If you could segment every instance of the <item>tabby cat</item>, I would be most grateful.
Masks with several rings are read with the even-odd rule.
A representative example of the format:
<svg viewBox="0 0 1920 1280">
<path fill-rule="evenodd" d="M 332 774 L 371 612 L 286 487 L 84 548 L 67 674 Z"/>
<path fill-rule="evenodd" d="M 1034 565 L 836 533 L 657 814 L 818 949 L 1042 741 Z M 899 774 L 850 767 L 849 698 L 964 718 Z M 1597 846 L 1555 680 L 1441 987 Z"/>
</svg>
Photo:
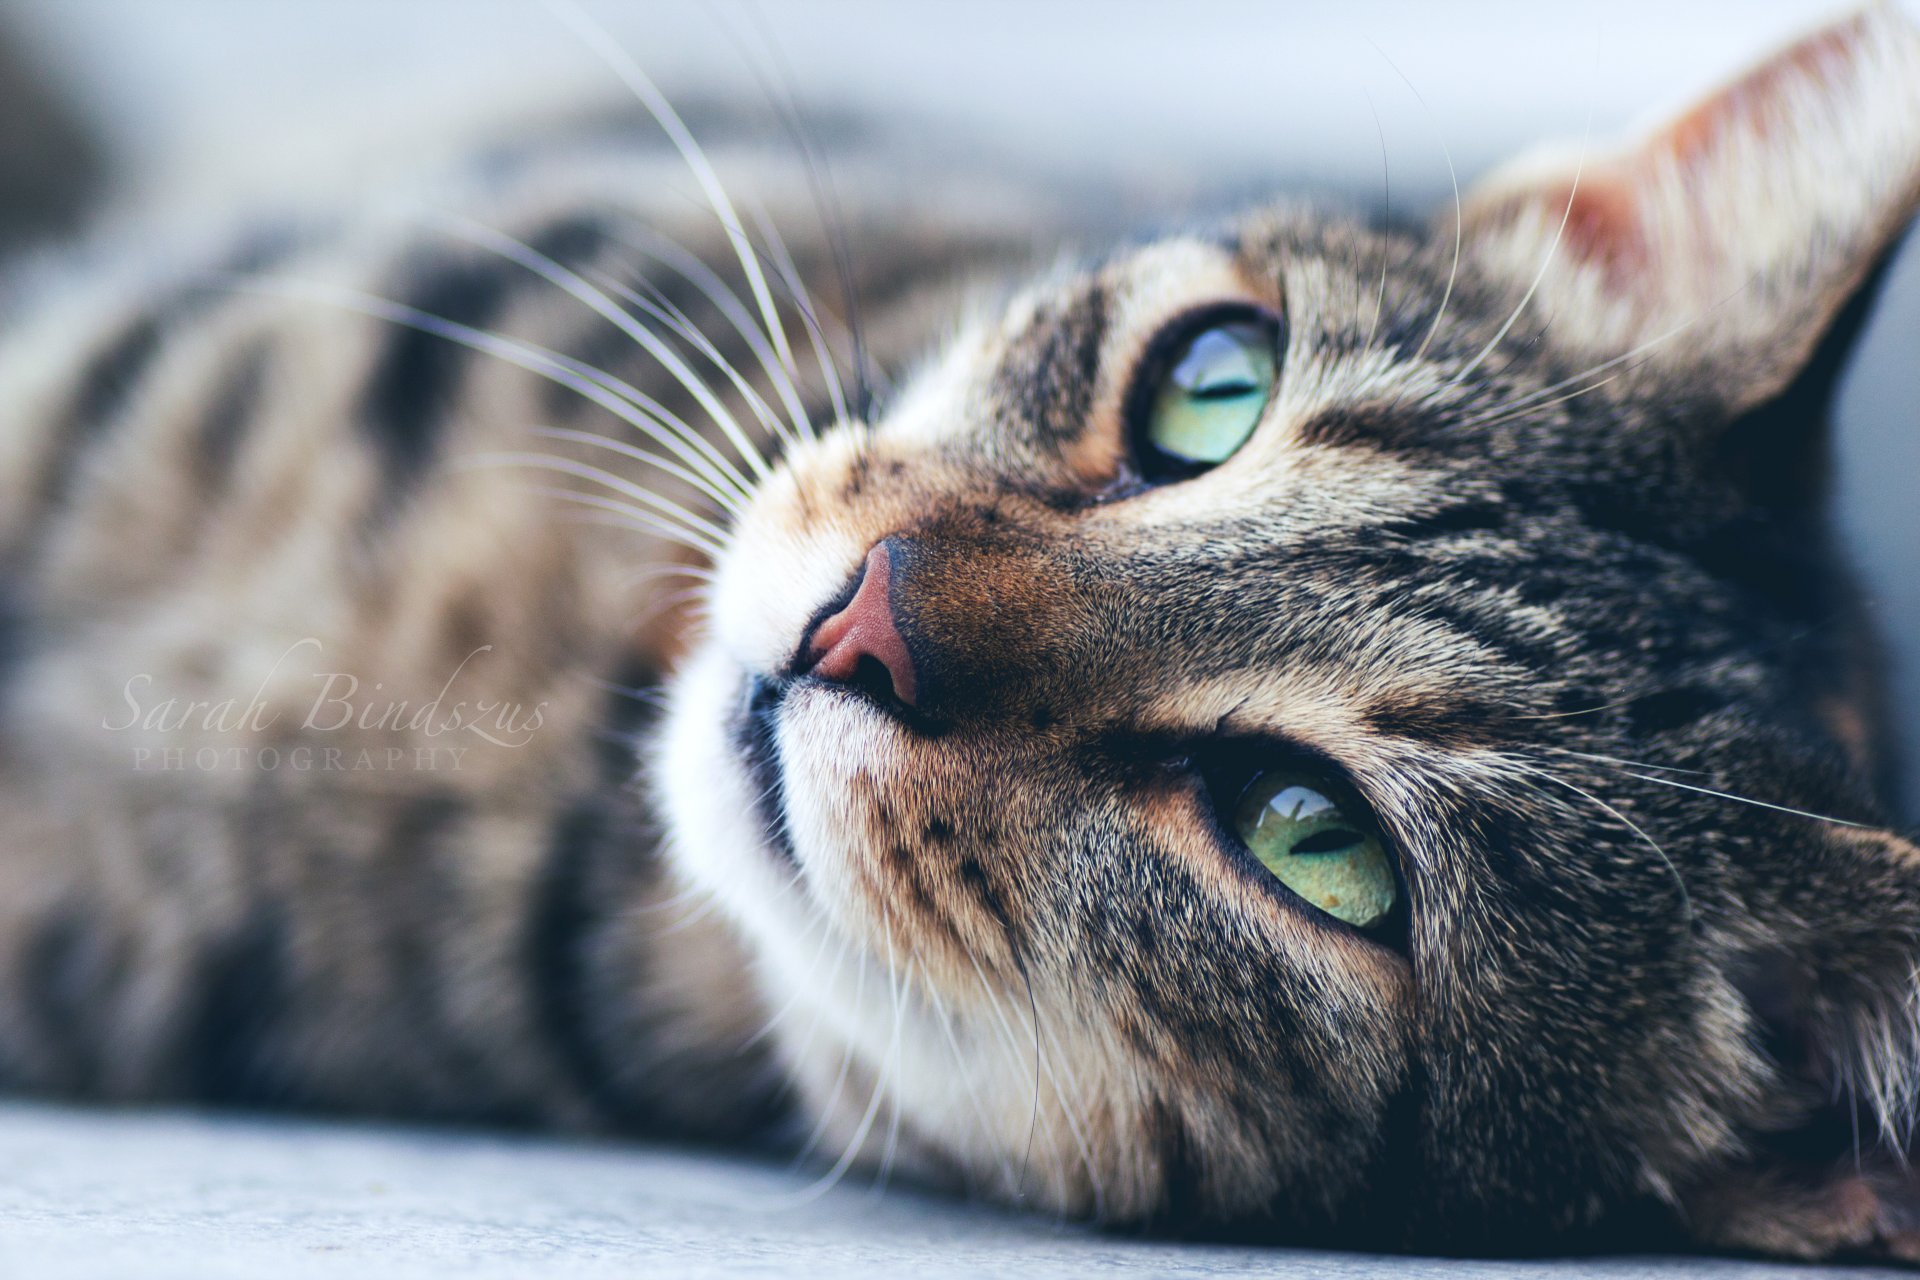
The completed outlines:
<svg viewBox="0 0 1920 1280">
<path fill-rule="evenodd" d="M 1920 1079 L 1920 849 L 1886 828 L 1873 645 L 1825 533 L 1820 419 L 1871 281 L 1920 200 L 1920 30 L 1882 6 L 1810 37 L 1629 148 L 1547 153 L 1501 170 L 1418 234 L 1278 206 L 1059 267 L 1053 213 L 855 141 L 834 157 L 838 232 L 811 233 L 809 157 L 710 134 L 727 186 L 639 71 L 610 54 L 677 148 L 613 139 L 503 150 L 402 219 L 368 215 L 15 272 L 0 362 L 0 532 L 6 665 L 0 716 L 0 1080 L 14 1090 L 114 1100 L 184 1099 L 789 1144 L 818 1154 L 823 1178 L 866 1166 L 1117 1225 L 1455 1252 L 1683 1242 L 1792 1255 L 1920 1258 L 1920 1190 L 1904 1162 Z"/>
</svg>

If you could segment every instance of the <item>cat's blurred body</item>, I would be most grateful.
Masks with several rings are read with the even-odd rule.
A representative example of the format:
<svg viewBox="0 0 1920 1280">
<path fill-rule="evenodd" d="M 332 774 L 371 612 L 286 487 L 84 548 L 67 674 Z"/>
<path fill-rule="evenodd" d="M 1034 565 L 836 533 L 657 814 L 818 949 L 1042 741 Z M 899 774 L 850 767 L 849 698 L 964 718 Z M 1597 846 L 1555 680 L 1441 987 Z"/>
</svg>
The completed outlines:
<svg viewBox="0 0 1920 1280">
<path fill-rule="evenodd" d="M 1539 1248 L 1630 1222 L 1788 1254 L 1907 1250 L 1911 1193 L 1886 1146 L 1853 1159 L 1856 1124 L 1898 1146 L 1914 1099 L 1920 854 L 1878 825 L 1872 645 L 1823 539 L 1816 422 L 1859 290 L 1920 197 L 1920 36 L 1883 9 L 1808 42 L 1631 152 L 1509 172 L 1417 236 L 1284 209 L 1035 272 L 1054 242 L 1034 207 L 919 183 L 886 157 L 843 157 L 824 227 L 801 155 L 728 170 L 738 208 L 670 155 L 610 146 L 495 162 L 481 195 L 404 232 L 384 223 L 248 241 L 154 281 L 110 272 L 17 294 L 0 359 L 0 532 L 7 644 L 0 736 L 0 1080 L 15 1088 L 126 1100 L 174 1097 L 728 1138 L 762 1135 L 1099 1218 L 1441 1248 Z M 1235 797 L 1282 763 L 1319 770 L 1393 854 L 1392 917 L 1350 928 L 1272 881 L 1232 831 Z M 1157 471 L 1140 426 L 1173 346 L 1217 330 L 1272 334 L 1278 379 L 1233 455 Z M 637 786 L 634 740 L 665 670 L 676 672 Z M 674 572 L 706 584 L 697 622 Z M 924 362 L 869 406 L 868 383 Z"/>
</svg>

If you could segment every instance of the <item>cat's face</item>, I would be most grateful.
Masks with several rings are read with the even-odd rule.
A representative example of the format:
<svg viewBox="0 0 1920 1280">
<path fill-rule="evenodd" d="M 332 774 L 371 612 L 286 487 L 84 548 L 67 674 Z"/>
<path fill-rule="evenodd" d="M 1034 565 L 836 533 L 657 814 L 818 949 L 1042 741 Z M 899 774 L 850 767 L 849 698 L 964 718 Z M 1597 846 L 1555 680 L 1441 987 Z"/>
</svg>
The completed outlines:
<svg viewBox="0 0 1920 1280">
<path fill-rule="evenodd" d="M 681 865 L 743 928 L 776 1019 L 773 1032 L 826 1152 L 947 1172 L 981 1191 L 1113 1219 L 1263 1220 L 1453 1243 L 1571 1227 L 1632 1196 L 1678 1197 L 1768 1132 L 1805 1123 L 1818 1090 L 1848 1071 L 1883 1072 L 1911 1040 L 1900 1017 L 1920 906 L 1910 846 L 1789 811 L 1871 822 L 1857 690 L 1831 621 L 1834 600 L 1777 447 L 1756 462 L 1748 436 L 1772 439 L 1816 338 L 1888 233 L 1880 229 L 1811 266 L 1765 243 L 1732 271 L 1764 278 L 1778 322 L 1689 320 L 1666 243 L 1605 199 L 1580 203 L 1559 177 L 1481 198 L 1419 240 L 1279 211 L 1137 248 L 1043 282 L 963 330 L 882 415 L 794 449 L 745 514 L 715 587 L 710 635 L 679 677 L 658 764 Z M 1884 1079 L 1869 1103 L 1891 1109 L 1902 1086 Z"/>
</svg>

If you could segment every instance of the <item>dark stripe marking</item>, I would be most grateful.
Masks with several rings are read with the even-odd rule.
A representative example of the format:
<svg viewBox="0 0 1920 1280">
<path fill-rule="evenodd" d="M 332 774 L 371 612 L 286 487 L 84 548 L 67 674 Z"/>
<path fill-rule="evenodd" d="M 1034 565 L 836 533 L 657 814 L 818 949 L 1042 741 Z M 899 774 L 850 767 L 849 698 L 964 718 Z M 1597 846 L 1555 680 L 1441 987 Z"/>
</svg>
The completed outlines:
<svg viewBox="0 0 1920 1280">
<path fill-rule="evenodd" d="M 40 477 L 38 500 L 41 512 L 53 511 L 67 502 L 77 482 L 84 458 L 104 438 L 113 422 L 121 417 L 162 356 L 168 327 L 204 308 L 209 296 L 206 290 L 195 287 L 172 295 L 145 309 L 123 324 L 117 333 L 96 350 L 71 377 L 72 397 L 54 432 L 50 457 Z"/>
<path fill-rule="evenodd" d="M 20 980 L 29 1021 L 58 1076 L 50 1082 L 60 1093 L 81 1094 L 90 1091 L 98 1077 L 98 1059 L 88 1011 L 106 1006 L 111 964 L 95 922 L 86 912 L 68 904 L 49 914 L 26 941 L 19 956 Z"/>
<path fill-rule="evenodd" d="M 448 411 L 472 362 L 491 358 L 443 336 L 412 327 L 397 327 L 367 377 L 360 416 L 362 427 L 379 452 L 384 477 L 376 510 L 388 513 L 434 459 Z M 550 291 L 572 306 L 563 289 L 523 265 L 482 249 L 434 259 L 416 270 L 412 286 L 395 300 L 421 314 L 483 332 L 491 330 L 521 291 Z M 589 265 L 588 259 L 608 238 L 603 222 L 591 214 L 570 214 L 524 238 L 528 250 L 576 273 Z"/>
<path fill-rule="evenodd" d="M 1476 500 L 1452 504 L 1428 515 L 1387 522 L 1382 531 L 1410 542 L 1422 541 L 1475 532 L 1495 532 L 1508 528 L 1509 509 L 1501 502 Z"/>
<path fill-rule="evenodd" d="M 208 947 L 196 964 L 197 976 L 184 1018 L 184 1087 L 189 1096 L 203 1102 L 258 1106 L 286 1104 L 292 1081 L 271 1059 L 271 1041 L 288 996 L 290 966 L 285 923 L 277 909 L 260 909 L 246 922 Z"/>
<path fill-rule="evenodd" d="M 598 752 L 599 789 L 562 810 L 552 827 L 547 852 L 536 881 L 524 941 L 531 1005 L 538 1029 L 560 1066 L 579 1093 L 609 1119 L 632 1130 L 645 1127 L 650 1117 L 617 1086 L 618 1065 L 606 1061 L 596 1035 L 593 996 L 596 987 L 587 952 L 606 917 L 600 856 L 610 844 L 624 848 L 640 834 L 627 829 L 619 799 L 628 792 L 636 765 L 632 741 L 654 708 L 637 692 L 654 681 L 654 673 L 631 659 L 615 670 Z M 606 1010 L 606 1019 L 617 1024 L 626 1016 L 620 1010 Z"/>
<path fill-rule="evenodd" d="M 225 488 L 247 428 L 260 408 L 273 349 L 263 342 L 248 345 L 221 375 L 211 402 L 200 423 L 193 459 L 196 477 L 204 497 L 217 497 Z"/>
<path fill-rule="evenodd" d="M 425 795 L 410 801 L 389 830 L 385 849 L 372 865 L 392 871 L 398 881 L 389 887 L 396 925 L 383 938 L 390 972 L 398 987 L 396 995 L 425 1058 L 452 1086 L 449 1096 L 430 1103 L 430 1113 L 450 1118 L 495 1123 L 519 1123 L 527 1119 L 502 1098 L 486 1053 L 467 1042 L 465 1029 L 450 1017 L 451 1005 L 443 985 L 450 969 L 442 948 L 440 924 L 448 917 L 449 882 L 457 882 L 458 872 L 446 868 L 443 854 L 460 846 L 448 836 L 466 814 L 462 803 L 449 795 Z"/>
<path fill-rule="evenodd" d="M 1689 725 L 1728 706 L 1729 697 L 1709 688 L 1691 686 L 1669 689 L 1635 698 L 1624 709 L 1630 733 L 1637 739 L 1663 734 Z"/>
<path fill-rule="evenodd" d="M 430 461 L 436 449 L 443 416 L 458 387 L 470 358 L 482 358 L 453 340 L 415 328 L 395 326 L 367 378 L 359 417 L 361 427 L 377 451 L 383 473 L 377 510 L 389 512 Z M 479 330 L 489 330 L 509 300 L 522 269 L 494 256 L 465 256 L 451 260 L 443 258 L 417 271 L 413 287 L 399 299 L 401 304 L 431 317 Z"/>
<path fill-rule="evenodd" d="M 603 1115 L 639 1128 L 642 1119 L 614 1086 L 615 1072 L 603 1060 L 594 1036 L 589 994 L 592 981 L 586 951 L 602 918 L 594 894 L 596 860 L 607 828 L 607 816 L 599 803 L 588 798 L 566 809 L 556 823 L 535 890 L 525 941 L 534 1017 L 545 1041 L 574 1087 Z"/>
<path fill-rule="evenodd" d="M 1056 309 L 1041 313 L 1015 343 L 997 382 L 1011 411 L 1028 422 L 1033 435 L 1044 446 L 1058 447 L 1077 437 L 1087 424 L 1098 383 L 1109 322 L 1107 291 L 1095 285 Z"/>
</svg>

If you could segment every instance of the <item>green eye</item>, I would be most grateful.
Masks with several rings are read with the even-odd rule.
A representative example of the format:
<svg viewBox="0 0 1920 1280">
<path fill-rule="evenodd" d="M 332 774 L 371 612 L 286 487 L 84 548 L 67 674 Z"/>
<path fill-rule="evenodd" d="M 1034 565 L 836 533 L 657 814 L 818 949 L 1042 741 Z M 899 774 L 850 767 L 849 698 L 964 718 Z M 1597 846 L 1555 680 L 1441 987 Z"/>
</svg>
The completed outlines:
<svg viewBox="0 0 1920 1280">
<path fill-rule="evenodd" d="M 1269 318 L 1218 321 L 1183 336 L 1157 374 L 1155 383 L 1142 389 L 1148 397 L 1140 436 L 1152 458 L 1143 458 L 1143 466 L 1157 461 L 1181 472 L 1214 465 L 1233 455 L 1251 435 L 1266 408 L 1276 380 L 1277 327 Z"/>
<path fill-rule="evenodd" d="M 1335 918 L 1362 928 L 1378 924 L 1392 911 L 1397 893 L 1396 879 L 1385 849 L 1309 776 L 1299 770 L 1278 769 L 1257 775 L 1240 800 L 1235 815 L 1236 833 L 1256 858 L 1296 895 Z"/>
</svg>

